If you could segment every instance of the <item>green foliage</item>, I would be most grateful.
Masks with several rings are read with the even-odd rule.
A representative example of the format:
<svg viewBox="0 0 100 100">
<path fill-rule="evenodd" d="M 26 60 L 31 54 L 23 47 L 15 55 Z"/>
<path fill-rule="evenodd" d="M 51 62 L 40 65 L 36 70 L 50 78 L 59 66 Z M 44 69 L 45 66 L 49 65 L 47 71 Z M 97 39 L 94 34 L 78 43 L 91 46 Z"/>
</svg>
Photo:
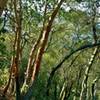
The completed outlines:
<svg viewBox="0 0 100 100">
<path fill-rule="evenodd" d="M 70 83 L 73 82 L 73 85 L 71 90 L 70 95 L 68 100 L 73 100 L 74 95 L 78 99 L 79 99 L 81 88 L 81 86 L 86 67 L 88 66 L 88 63 L 94 48 L 92 49 L 86 50 L 76 53 L 64 62 L 60 69 L 56 71 L 54 78 L 53 76 L 52 84 L 48 87 L 50 87 L 50 94 L 48 97 L 46 94 L 47 86 L 46 88 L 48 78 L 50 74 L 51 70 L 53 70 L 57 64 L 61 61 L 66 54 L 68 54 L 79 47 L 89 43 L 93 43 L 92 20 L 93 15 L 92 12 L 92 6 L 90 6 L 92 2 L 91 0 L 65 0 L 55 19 L 53 24 L 52 27 L 48 41 L 48 45 L 46 47 L 41 64 L 40 72 L 39 73 L 33 92 L 33 100 L 59 100 L 59 98 L 64 82 L 66 82 L 66 87 L 69 88 Z M 29 57 L 29 54 L 34 43 L 37 41 L 42 29 L 43 25 L 44 16 L 43 16 L 45 5 L 45 0 L 22 0 L 22 27 L 21 46 L 23 46 L 22 55 L 20 63 L 20 85 L 22 86 L 24 78 L 25 78 L 25 72 L 26 70 Z M 9 15 L 6 20 L 7 20 L 7 25 L 4 26 L 7 28 L 6 34 L 0 34 L 0 86 L 4 86 L 7 82 L 9 74 L 9 71 L 8 66 L 10 66 L 11 59 L 12 55 L 15 55 L 15 52 L 13 50 L 13 45 L 15 37 L 15 30 L 14 30 L 16 23 L 15 25 L 14 12 L 13 7 L 9 4 L 7 5 L 9 12 L 8 16 Z M 95 78 L 95 77 L 100 76 L 100 70 L 99 65 L 100 61 L 99 59 L 100 54 L 98 54 L 92 66 L 93 66 L 90 71 L 89 76 L 87 83 L 90 90 L 92 82 Z M 48 3 L 46 17 L 46 24 L 47 22 L 49 17 L 57 4 L 57 0 L 48 0 Z M 97 32 L 98 40 L 99 43 L 100 37 L 100 30 L 99 26 L 100 23 L 97 14 L 95 20 Z M 2 28 L 3 24 L 3 18 L 0 18 L 0 32 L 3 33 L 5 28 Z M 26 92 L 29 87 L 27 84 L 24 88 L 20 90 Z M 97 98 L 100 98 L 100 91 L 98 88 L 97 91 Z M 97 83 L 97 87 L 100 87 L 100 79 Z M 79 53 L 79 55 L 75 60 L 75 58 Z M 80 8 L 81 5 L 83 9 Z M 67 6 L 69 10 L 65 10 L 67 9 Z M 37 55 L 34 55 L 34 59 L 35 57 Z"/>
<path fill-rule="evenodd" d="M 0 43 L 0 55 L 2 55 L 6 53 L 5 50 L 6 50 L 6 46 L 2 43 Z"/>
<path fill-rule="evenodd" d="M 0 86 L 3 86 L 3 88 L 6 84 L 9 77 L 9 75 L 8 68 L 4 68 L 2 69 L 4 70 L 0 69 Z"/>
</svg>

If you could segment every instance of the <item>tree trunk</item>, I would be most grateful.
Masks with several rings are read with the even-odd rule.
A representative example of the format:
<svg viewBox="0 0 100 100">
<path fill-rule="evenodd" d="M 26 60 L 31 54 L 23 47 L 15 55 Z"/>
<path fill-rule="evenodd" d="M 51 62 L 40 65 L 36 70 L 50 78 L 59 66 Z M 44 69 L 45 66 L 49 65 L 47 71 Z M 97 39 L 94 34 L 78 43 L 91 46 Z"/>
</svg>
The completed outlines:
<svg viewBox="0 0 100 100">
<path fill-rule="evenodd" d="M 87 67 L 86 68 L 85 73 L 82 84 L 82 87 L 80 95 L 80 100 L 85 100 L 86 98 L 87 89 L 87 85 L 88 75 L 94 60 L 96 56 L 98 51 L 98 47 L 96 47 L 92 55 L 91 56 L 90 60 Z"/>
<path fill-rule="evenodd" d="M 48 3 L 46 1 L 45 7 L 44 16 L 43 27 L 39 36 L 38 40 L 34 43 L 30 53 L 27 67 L 25 79 L 23 86 L 24 86 L 27 84 L 29 84 L 29 82 L 31 78 L 32 74 L 32 69 L 33 71 L 32 65 L 34 65 L 34 57 L 36 49 L 39 47 L 41 38 L 42 38 L 44 27 L 45 29 L 46 16 L 47 9 L 47 5 Z M 22 87 L 22 89 L 23 88 L 25 87 Z"/>
<path fill-rule="evenodd" d="M 52 14 L 49 19 L 47 26 L 44 28 L 42 37 L 40 42 L 40 46 L 38 50 L 34 64 L 33 74 L 32 75 L 31 82 L 31 86 L 27 92 L 25 96 L 25 100 L 26 100 L 33 94 L 31 93 L 29 92 L 33 89 L 34 83 L 34 81 L 36 77 L 37 76 L 39 71 L 42 58 L 42 57 L 44 53 L 45 48 L 48 40 L 49 34 L 51 30 L 51 27 L 55 17 L 56 17 L 58 11 L 60 7 L 64 1 L 65 0 L 61 0 L 57 6 L 54 10 Z"/>
<path fill-rule="evenodd" d="M 51 30 L 51 27 L 55 17 L 56 17 L 58 11 L 60 7 L 64 0 L 61 0 L 58 5 L 54 10 L 50 18 L 49 19 L 48 25 L 46 27 L 45 29 L 44 27 L 43 34 L 40 44 L 40 46 L 38 50 L 38 51 L 35 62 L 34 63 L 34 68 L 32 76 L 32 79 L 31 79 L 33 83 L 35 76 L 36 75 L 37 75 L 40 68 L 40 65 L 42 58 L 45 48 L 46 45 L 48 40 L 49 34 Z"/>
<path fill-rule="evenodd" d="M 19 66 L 20 60 L 19 62 L 20 54 L 20 49 L 21 35 L 21 29 L 22 31 L 21 27 L 22 23 L 21 17 L 22 19 L 22 13 L 21 9 L 22 5 L 21 4 L 21 0 L 16 1 L 18 0 L 14 0 L 14 7 L 15 13 L 16 27 L 15 26 L 16 30 L 17 37 L 16 44 L 16 49 L 15 62 L 16 67 L 15 65 L 16 68 L 15 75 L 16 91 L 16 100 L 20 100 L 21 96 L 20 98 L 20 89 L 19 76 Z"/>
</svg>

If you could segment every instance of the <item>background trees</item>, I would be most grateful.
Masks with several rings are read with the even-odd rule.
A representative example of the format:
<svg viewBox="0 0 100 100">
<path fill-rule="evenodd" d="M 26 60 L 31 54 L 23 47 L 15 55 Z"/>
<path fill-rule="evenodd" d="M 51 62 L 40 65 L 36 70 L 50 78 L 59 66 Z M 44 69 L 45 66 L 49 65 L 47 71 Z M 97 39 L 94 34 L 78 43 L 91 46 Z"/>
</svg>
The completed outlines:
<svg viewBox="0 0 100 100">
<path fill-rule="evenodd" d="M 33 99 L 40 100 L 48 100 L 46 99 L 55 100 L 86 100 L 84 99 L 91 100 L 95 100 L 95 99 L 99 100 L 99 91 L 100 93 L 99 86 L 99 65 L 100 61 L 99 56 L 100 36 L 99 31 L 100 33 L 100 17 L 99 19 L 100 11 L 100 2 L 95 0 L 91 1 L 87 0 L 80 1 L 82 0 L 52 0 L 36 0 L 32 1 L 28 0 L 9 0 L 6 7 L 6 2 L 2 4 L 2 1 L 0 1 L 0 6 L 4 6 L 0 10 L 0 15 L 3 14 L 0 18 L 0 69 L 1 77 L 0 84 L 2 92 L 1 95 L 2 98 L 9 98 L 12 94 L 12 98 L 16 98 L 16 100 L 35 100 Z"/>
</svg>

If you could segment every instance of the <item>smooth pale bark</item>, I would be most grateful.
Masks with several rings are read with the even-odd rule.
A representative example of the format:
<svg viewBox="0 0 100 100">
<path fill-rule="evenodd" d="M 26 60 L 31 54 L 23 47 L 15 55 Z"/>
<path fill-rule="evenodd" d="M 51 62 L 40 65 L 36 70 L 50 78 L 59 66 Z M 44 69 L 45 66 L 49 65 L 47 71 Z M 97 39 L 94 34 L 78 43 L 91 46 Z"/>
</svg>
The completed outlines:
<svg viewBox="0 0 100 100">
<path fill-rule="evenodd" d="M 0 0 L 0 16 L 1 16 L 4 9 L 6 5 L 8 0 Z"/>
<path fill-rule="evenodd" d="M 88 75 L 91 68 L 94 60 L 98 52 L 99 47 L 96 47 L 94 50 L 93 55 L 92 53 L 89 63 L 88 61 L 88 66 L 86 67 L 85 74 L 83 79 L 81 92 L 80 95 L 80 100 L 85 100 L 83 99 L 87 100 L 88 96 L 87 98 L 87 87 L 88 89 L 87 84 L 88 78 L 89 76 Z M 93 14 L 92 17 L 92 30 L 93 34 L 94 44 L 96 44 L 98 39 L 97 37 L 96 30 L 95 20 L 96 16 L 96 7 L 95 2 L 92 7 Z"/>
<path fill-rule="evenodd" d="M 67 82 L 66 84 L 66 81 L 65 81 L 61 89 L 59 100 L 62 100 L 63 96 L 65 93 L 64 94 L 65 90 L 64 92 Z"/>
<path fill-rule="evenodd" d="M 88 61 L 88 66 L 86 68 L 84 77 L 82 83 L 82 87 L 80 95 L 80 100 L 85 100 L 86 99 L 87 89 L 87 85 L 88 75 L 91 68 L 94 60 L 96 56 L 98 51 L 98 47 L 96 48 L 95 49 L 92 55 L 91 56 L 89 63 Z"/>
<path fill-rule="evenodd" d="M 69 96 L 70 98 L 71 89 L 72 91 L 73 81 L 74 83 L 73 79 L 72 81 L 67 82 L 69 83 L 64 83 L 61 91 L 59 100 L 68 100 Z"/>
</svg>

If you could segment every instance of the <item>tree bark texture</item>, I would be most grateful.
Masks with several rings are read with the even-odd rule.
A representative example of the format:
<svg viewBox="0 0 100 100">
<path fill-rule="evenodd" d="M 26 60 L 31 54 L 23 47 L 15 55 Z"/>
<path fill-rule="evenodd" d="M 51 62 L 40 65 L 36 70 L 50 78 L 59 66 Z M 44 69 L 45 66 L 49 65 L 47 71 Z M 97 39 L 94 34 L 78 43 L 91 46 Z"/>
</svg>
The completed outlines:
<svg viewBox="0 0 100 100">
<path fill-rule="evenodd" d="M 34 67 L 31 80 L 31 86 L 25 95 L 24 99 L 26 100 L 33 94 L 31 93 L 34 86 L 34 81 L 36 77 L 37 76 L 40 69 L 40 66 L 43 54 L 44 54 L 45 47 L 46 47 L 49 35 L 50 31 L 51 31 L 51 27 L 55 17 L 56 17 L 57 14 L 59 9 L 60 9 L 60 7 L 64 1 L 65 0 L 61 0 L 58 4 L 57 6 L 52 13 L 52 14 L 49 19 L 47 26 L 46 25 L 43 31 L 42 36 L 42 37 L 40 41 L 40 45 L 36 56 L 36 60 L 35 58 L 33 69 Z"/>
<path fill-rule="evenodd" d="M 52 14 L 49 19 L 49 21 L 46 27 L 44 28 L 42 37 L 40 42 L 40 46 L 38 50 L 36 58 L 34 64 L 34 68 L 31 80 L 33 82 L 35 78 L 35 77 L 38 73 L 39 71 L 42 58 L 46 45 L 48 40 L 49 34 L 51 30 L 51 27 L 55 17 L 56 17 L 58 11 L 60 7 L 64 1 L 65 0 L 61 0 L 58 5 L 54 10 Z"/>
</svg>

